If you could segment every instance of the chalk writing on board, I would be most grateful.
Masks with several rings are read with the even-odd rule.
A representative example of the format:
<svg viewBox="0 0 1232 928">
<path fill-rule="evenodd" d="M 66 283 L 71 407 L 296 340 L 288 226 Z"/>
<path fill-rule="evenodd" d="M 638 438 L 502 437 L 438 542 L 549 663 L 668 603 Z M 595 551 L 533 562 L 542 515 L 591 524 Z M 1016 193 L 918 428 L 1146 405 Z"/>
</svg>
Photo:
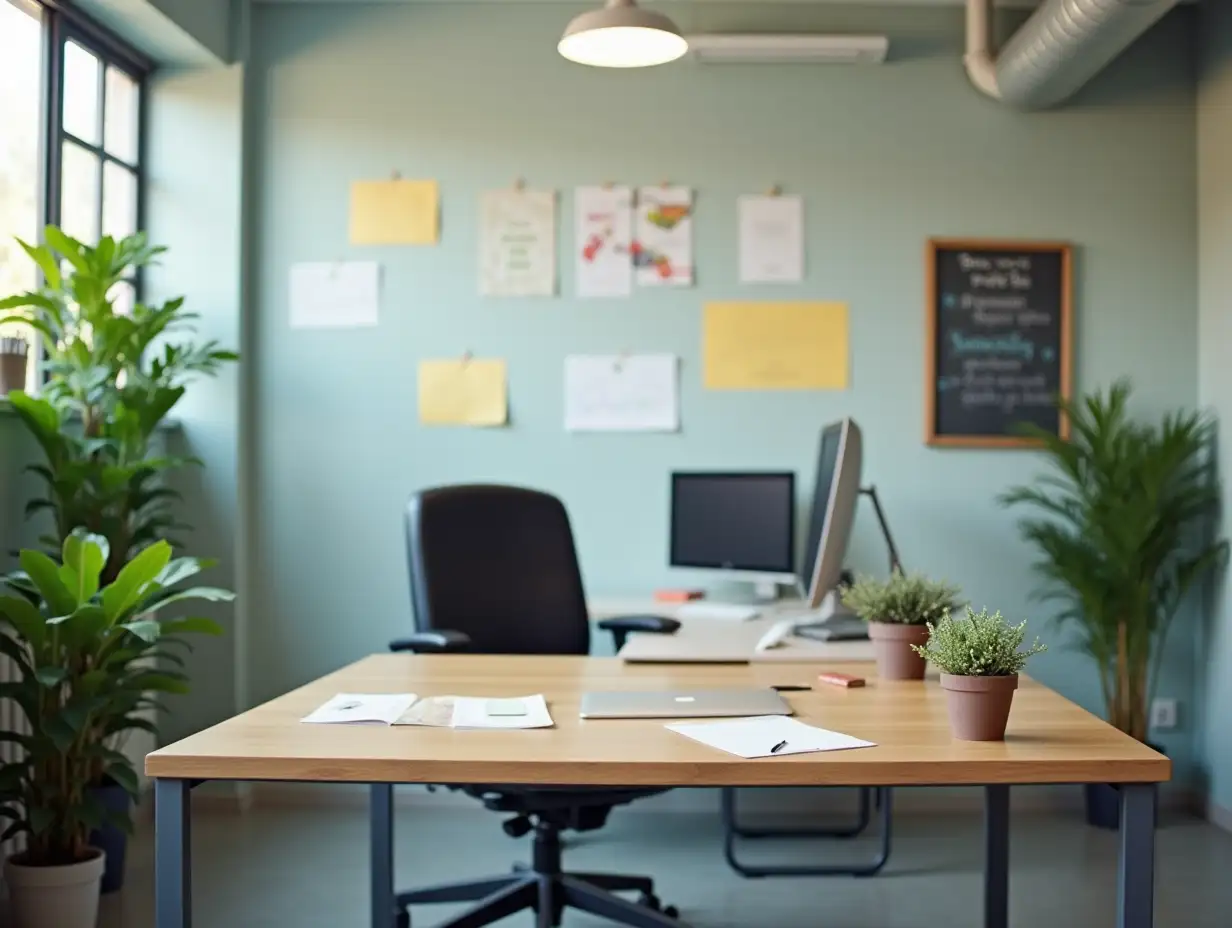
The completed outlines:
<svg viewBox="0 0 1232 928">
<path fill-rule="evenodd" d="M 929 441 L 959 444 L 1013 444 L 1021 423 L 1031 423 L 1055 433 L 1063 428 L 1055 401 L 1067 385 L 1068 250 L 1064 247 L 933 243 L 930 254 L 932 289 L 929 295 L 933 337 L 930 347 L 931 391 Z"/>
</svg>

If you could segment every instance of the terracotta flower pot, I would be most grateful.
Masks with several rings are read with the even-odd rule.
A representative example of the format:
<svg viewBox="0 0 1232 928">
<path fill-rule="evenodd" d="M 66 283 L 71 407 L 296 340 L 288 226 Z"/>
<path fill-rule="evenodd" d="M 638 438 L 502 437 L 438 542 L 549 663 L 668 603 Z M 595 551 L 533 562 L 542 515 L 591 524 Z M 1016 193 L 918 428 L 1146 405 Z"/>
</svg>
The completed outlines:
<svg viewBox="0 0 1232 928">
<path fill-rule="evenodd" d="M 21 855 L 8 858 L 5 864 L 5 880 L 8 887 L 15 928 L 94 928 L 98 918 L 100 886 L 105 864 L 105 854 L 95 848 L 96 856 L 83 862 L 64 866 L 46 867 L 32 867 L 21 864 Z"/>
<path fill-rule="evenodd" d="M 926 660 L 912 649 L 911 645 L 923 646 L 927 642 L 929 634 L 927 626 L 873 621 L 869 623 L 869 634 L 875 654 L 879 677 L 886 680 L 919 680 L 924 678 L 926 671 Z"/>
<path fill-rule="evenodd" d="M 26 389 L 27 369 L 27 356 L 23 354 L 0 353 L 0 396 L 14 391 Z"/>
<path fill-rule="evenodd" d="M 957 739 L 971 741 L 998 741 L 1004 739 L 1014 693 L 1018 685 L 1018 676 L 960 676 L 941 673 L 941 687 L 947 691 L 948 713 L 953 734 Z"/>
</svg>

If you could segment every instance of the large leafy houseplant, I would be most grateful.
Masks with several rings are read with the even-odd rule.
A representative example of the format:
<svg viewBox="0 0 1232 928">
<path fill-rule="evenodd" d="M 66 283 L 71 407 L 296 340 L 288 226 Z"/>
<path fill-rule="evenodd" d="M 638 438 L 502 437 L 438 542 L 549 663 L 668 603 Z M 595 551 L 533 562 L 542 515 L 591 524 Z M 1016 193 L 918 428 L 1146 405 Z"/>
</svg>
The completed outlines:
<svg viewBox="0 0 1232 928">
<path fill-rule="evenodd" d="M 192 378 L 215 375 L 223 364 L 238 357 L 212 340 L 199 345 L 180 337 L 192 331 L 196 314 L 185 311 L 181 297 L 154 306 L 138 302 L 128 312 L 122 310 L 124 289 L 164 251 L 139 234 L 118 241 L 104 236 L 95 247 L 84 244 L 51 225 L 44 231 L 45 246 L 18 242 L 42 273 L 39 288 L 0 300 L 0 324 L 20 320 L 41 334 L 46 381 L 37 397 L 18 391 L 8 395 L 11 405 L 42 450 L 44 461 L 31 467 L 42 479 L 47 493 L 27 504 L 27 515 L 48 509 L 54 518 L 54 532 L 44 540 L 54 552 L 79 525 L 107 538 L 109 554 L 101 576 L 104 583 L 114 581 L 130 556 L 179 527 L 171 509 L 178 495 L 162 479 L 168 472 L 192 460 L 151 453 L 156 431 L 183 396 Z"/>
<path fill-rule="evenodd" d="M 206 587 L 184 589 L 181 584 L 209 565 L 194 558 L 172 558 L 172 547 L 165 541 L 155 542 L 124 564 L 114 582 L 104 583 L 101 575 L 109 554 L 105 538 L 75 529 L 64 542 L 60 563 L 36 550 L 21 551 L 22 572 L 5 579 L 8 592 L 0 597 L 0 650 L 15 663 L 17 680 L 0 685 L 0 696 L 15 702 L 29 723 L 29 734 L 1 733 L 0 738 L 18 744 L 22 758 L 0 765 L 0 816 L 11 820 L 3 838 L 26 832 L 29 846 L 21 863 L 27 866 L 64 866 L 90 858 L 87 835 L 107 821 L 109 814 L 87 787 L 107 775 L 135 794 L 139 783 L 132 762 L 114 747 L 116 738 L 133 729 L 156 730 L 148 714 L 159 707 L 155 693 L 186 693 L 188 684 L 177 648 L 188 634 L 220 634 L 219 628 L 207 618 L 161 615 L 166 609 L 194 600 L 227 601 L 234 597 L 229 591 Z"/>
<path fill-rule="evenodd" d="M 1061 603 L 1060 620 L 1077 631 L 1079 643 L 1097 664 L 1109 722 L 1141 742 L 1147 738 L 1148 707 L 1168 629 L 1188 593 L 1226 555 L 1227 543 L 1211 536 L 1221 494 L 1208 460 L 1213 424 L 1198 412 L 1169 412 L 1157 423 L 1136 421 L 1129 415 L 1130 384 L 1120 380 L 1106 392 L 1098 391 L 1077 402 L 1061 401 L 1073 432 L 1068 440 L 1035 428 L 1028 433 L 1039 441 L 1052 469 L 1032 485 L 1013 488 L 1001 496 L 1003 504 L 1025 507 L 1036 513 L 1019 521 L 1022 534 L 1040 553 L 1034 567 L 1046 583 L 1040 597 Z"/>
</svg>

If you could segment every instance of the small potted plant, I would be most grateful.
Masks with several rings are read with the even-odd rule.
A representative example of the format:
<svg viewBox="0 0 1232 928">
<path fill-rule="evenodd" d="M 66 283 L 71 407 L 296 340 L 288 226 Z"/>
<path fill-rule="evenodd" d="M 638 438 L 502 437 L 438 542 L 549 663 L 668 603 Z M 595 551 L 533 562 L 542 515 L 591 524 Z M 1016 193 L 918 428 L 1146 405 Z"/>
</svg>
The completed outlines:
<svg viewBox="0 0 1232 928">
<path fill-rule="evenodd" d="M 218 627 L 206 618 L 161 616 L 163 608 L 193 600 L 225 601 L 234 597 L 227 590 L 177 587 L 206 565 L 193 558 L 174 559 L 167 541 L 155 542 L 127 561 L 112 584 L 100 585 L 100 576 L 108 559 L 107 540 L 78 528 L 64 542 L 60 563 L 38 550 L 20 552 L 22 571 L 3 579 L 8 592 L 0 596 L 0 652 L 12 661 L 18 679 L 5 685 L 3 696 L 13 701 L 28 723 L 28 733 L 2 732 L 0 737 L 20 748 L 20 757 L 0 765 L 0 816 L 10 821 L 0 840 L 25 834 L 27 849 L 6 859 L 4 870 L 15 928 L 95 928 L 105 855 L 87 841 L 91 830 L 110 822 L 128 828 L 127 816 L 118 821 L 88 787 L 107 776 L 136 796 L 139 784 L 132 760 L 114 748 L 115 737 L 134 728 L 153 728 L 143 711 L 158 704 L 150 694 L 187 691 L 181 656 L 169 646 L 188 633 L 219 634 Z"/>
<path fill-rule="evenodd" d="M 842 602 L 869 623 L 869 636 L 873 643 L 879 676 L 888 680 L 920 680 L 926 675 L 926 660 L 912 646 L 922 646 L 928 639 L 928 623 L 937 621 L 949 610 L 957 607 L 958 588 L 945 582 L 934 581 L 920 574 L 905 574 L 895 569 L 887 580 L 880 581 L 870 577 L 860 577 L 842 593 Z"/>
<path fill-rule="evenodd" d="M 1003 741 L 1019 673 L 1029 658 L 1047 649 L 1038 639 L 1029 649 L 1021 650 L 1026 622 L 1011 626 L 998 611 L 990 616 L 985 608 L 977 613 L 968 606 L 966 620 L 954 620 L 947 611 L 938 623 L 928 625 L 929 636 L 926 645 L 914 647 L 920 656 L 933 663 L 941 670 L 941 685 L 947 692 L 947 704 L 952 732 L 957 739 L 972 741 Z"/>
<path fill-rule="evenodd" d="M 4 334 L 0 337 L 0 395 L 26 389 L 29 342 L 23 337 Z"/>
</svg>

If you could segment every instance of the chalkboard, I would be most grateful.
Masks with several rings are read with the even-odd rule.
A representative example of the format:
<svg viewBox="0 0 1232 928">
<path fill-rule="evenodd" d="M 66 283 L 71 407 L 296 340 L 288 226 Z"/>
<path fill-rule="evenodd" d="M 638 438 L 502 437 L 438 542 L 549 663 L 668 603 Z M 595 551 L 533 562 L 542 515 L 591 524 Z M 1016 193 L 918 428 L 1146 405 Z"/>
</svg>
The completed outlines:
<svg viewBox="0 0 1232 928">
<path fill-rule="evenodd" d="M 1022 447 L 1034 444 L 1017 433 L 1021 423 L 1029 422 L 1067 438 L 1068 424 L 1055 405 L 1056 398 L 1070 396 L 1071 252 L 1068 245 L 1052 243 L 932 240 L 927 249 L 928 332 L 926 374 L 926 440 L 929 444 L 977 447 Z"/>
</svg>

